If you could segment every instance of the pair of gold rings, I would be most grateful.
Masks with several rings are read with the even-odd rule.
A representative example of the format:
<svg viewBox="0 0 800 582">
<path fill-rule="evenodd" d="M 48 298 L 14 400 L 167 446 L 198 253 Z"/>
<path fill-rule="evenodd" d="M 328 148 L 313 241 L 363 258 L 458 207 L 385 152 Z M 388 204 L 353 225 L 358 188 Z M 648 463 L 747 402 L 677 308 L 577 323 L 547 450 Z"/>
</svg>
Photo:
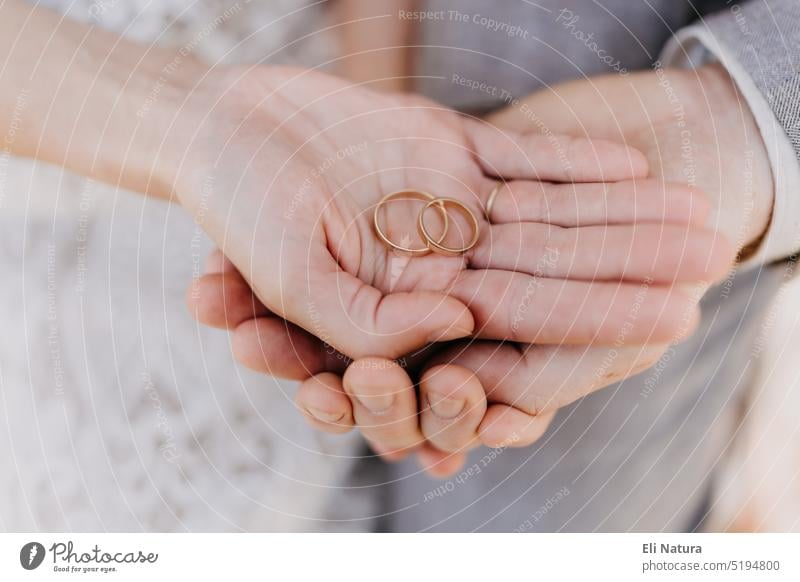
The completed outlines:
<svg viewBox="0 0 800 582">
<path fill-rule="evenodd" d="M 477 244 L 480 234 L 480 223 L 473 213 L 465 204 L 454 198 L 436 197 L 424 191 L 412 190 L 403 190 L 388 194 L 382 198 L 375 208 L 373 220 L 376 233 L 380 240 L 389 247 L 404 254 L 415 256 L 422 256 L 432 252 L 448 256 L 458 256 L 465 253 Z M 381 208 L 395 200 L 420 200 L 426 203 L 418 214 L 417 227 L 419 233 L 425 243 L 425 247 L 415 248 L 398 244 L 390 239 L 382 229 L 379 216 Z M 464 247 L 447 247 L 443 243 L 449 228 L 448 208 L 453 208 L 467 218 L 472 228 L 472 237 Z M 432 236 L 425 221 L 425 215 L 431 207 L 436 207 L 442 216 L 443 226 L 441 235 L 437 237 Z"/>
</svg>

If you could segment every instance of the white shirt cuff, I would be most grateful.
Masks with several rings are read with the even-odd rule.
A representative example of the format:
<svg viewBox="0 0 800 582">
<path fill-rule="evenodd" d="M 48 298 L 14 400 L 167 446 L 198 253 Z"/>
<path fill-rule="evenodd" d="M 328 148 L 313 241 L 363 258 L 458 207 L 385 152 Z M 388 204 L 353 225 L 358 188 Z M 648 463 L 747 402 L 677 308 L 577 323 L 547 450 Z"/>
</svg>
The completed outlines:
<svg viewBox="0 0 800 582">
<path fill-rule="evenodd" d="M 714 37 L 709 31 L 700 25 L 694 25 L 679 31 L 662 51 L 661 61 L 664 66 L 694 68 L 710 61 L 717 61 L 725 67 L 751 110 L 769 156 L 775 190 L 773 208 L 770 223 L 756 251 L 746 259 L 742 266 L 756 266 L 786 258 L 795 254 L 800 250 L 800 163 L 791 142 L 763 96 L 748 73 Z"/>
</svg>

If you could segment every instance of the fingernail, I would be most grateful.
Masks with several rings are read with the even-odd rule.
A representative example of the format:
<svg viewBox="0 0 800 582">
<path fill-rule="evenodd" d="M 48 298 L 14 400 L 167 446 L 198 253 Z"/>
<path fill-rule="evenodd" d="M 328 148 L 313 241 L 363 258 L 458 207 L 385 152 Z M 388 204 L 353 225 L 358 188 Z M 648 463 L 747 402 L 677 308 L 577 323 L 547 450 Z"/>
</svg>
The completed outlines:
<svg viewBox="0 0 800 582">
<path fill-rule="evenodd" d="M 437 417 L 448 420 L 456 417 L 461 413 L 465 406 L 465 402 L 463 399 L 443 397 L 443 398 L 432 397 L 429 393 L 428 399 L 431 410 Z"/>
<path fill-rule="evenodd" d="M 452 326 L 445 329 L 440 330 L 430 335 L 427 340 L 428 343 L 433 343 L 437 342 L 450 341 L 471 336 L 474 330 L 458 326 Z"/>
<path fill-rule="evenodd" d="M 394 401 L 394 394 L 371 394 L 369 395 L 354 393 L 354 395 L 359 402 L 372 413 L 378 415 L 385 413 L 390 409 Z"/>
<path fill-rule="evenodd" d="M 337 423 L 342 420 L 345 414 L 344 412 L 338 413 L 333 413 L 324 411 L 320 409 L 314 407 L 308 406 L 306 409 L 308 413 L 318 420 L 329 423 Z"/>
</svg>

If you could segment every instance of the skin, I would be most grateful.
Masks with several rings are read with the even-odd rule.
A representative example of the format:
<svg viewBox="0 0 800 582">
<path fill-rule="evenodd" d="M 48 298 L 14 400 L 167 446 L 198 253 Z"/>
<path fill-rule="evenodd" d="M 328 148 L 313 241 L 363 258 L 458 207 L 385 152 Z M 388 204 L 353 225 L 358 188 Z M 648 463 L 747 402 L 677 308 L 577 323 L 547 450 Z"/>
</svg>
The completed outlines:
<svg viewBox="0 0 800 582">
<path fill-rule="evenodd" d="M 297 353 L 291 338 L 313 354 L 309 361 L 300 356 L 273 366 L 295 367 L 293 376 L 308 378 L 328 370 L 314 358 L 337 359 L 331 369 L 337 373 L 348 359 L 409 357 L 415 379 L 441 350 L 418 351 L 430 344 L 467 337 L 541 344 L 611 344 L 620 333 L 642 281 L 654 280 L 641 306 L 641 315 L 625 336 L 632 342 L 663 342 L 684 332 L 681 314 L 688 313 L 690 326 L 696 319 L 692 297 L 670 283 L 717 278 L 730 261 L 730 250 L 713 231 L 697 227 L 685 214 L 666 211 L 654 221 L 672 226 L 649 230 L 630 220 L 607 226 L 601 211 L 584 218 L 582 208 L 532 225 L 541 208 L 521 204 L 497 208 L 499 225 L 480 219 L 481 245 L 461 257 L 430 256 L 409 262 L 395 279 L 394 255 L 372 235 L 368 211 L 385 193 L 407 188 L 447 193 L 467 204 L 478 217 L 498 177 L 510 181 L 509 196 L 532 191 L 547 201 L 554 181 L 581 184 L 581 194 L 599 199 L 596 182 L 614 183 L 642 177 L 649 171 L 646 159 L 637 150 L 610 140 L 505 129 L 467 118 L 418 97 L 381 93 L 312 71 L 273 67 L 209 67 L 174 50 L 146 47 L 14 0 L 0 6 L 0 52 L 6 59 L 0 74 L 0 125 L 15 128 L 8 152 L 45 161 L 118 186 L 179 202 L 218 244 L 252 292 L 248 297 L 251 333 L 265 322 L 284 339 L 269 342 L 270 356 Z M 387 455 L 418 447 L 424 433 L 409 415 L 416 398 L 409 376 L 397 367 L 368 365 L 347 370 L 344 378 L 317 382 L 335 403 L 351 402 L 353 421 L 368 425 L 364 433 Z M 532 410 L 512 399 L 497 400 L 476 369 L 462 366 L 473 372 L 489 396 L 486 414 L 476 433 L 487 443 L 485 423 L 501 427 L 497 409 L 514 418 Z M 478 397 L 477 382 L 457 368 L 450 389 L 464 385 L 462 396 Z M 660 248 L 655 268 L 645 259 L 620 262 L 620 248 L 633 258 L 644 245 Z M 445 447 L 456 451 L 477 442 L 466 430 L 446 429 L 459 446 Z M 239 341 L 241 353 L 264 359 L 263 342 Z M 537 268 L 552 243 L 566 261 L 546 262 L 546 277 Z M 620 185 L 608 198 L 630 199 L 637 184 Z M 409 207 L 392 214 L 401 224 L 412 224 L 417 212 Z M 519 317 L 519 306 L 530 304 L 535 289 L 535 305 Z M 473 426 L 472 416 L 464 413 L 455 420 Z M 659 245 L 683 236 L 686 245 Z M 530 429 L 514 442 L 530 441 Z M 390 226 L 395 236 L 408 227 Z M 379 432 L 392 419 L 392 431 Z"/>
<path fill-rule="evenodd" d="M 480 218 L 481 242 L 468 256 L 448 257 L 433 254 L 411 262 L 395 277 L 396 256 L 372 234 L 371 209 L 386 193 L 409 188 L 447 194 L 467 204 L 478 217 L 497 175 L 534 188 L 539 180 L 577 182 L 618 181 L 644 176 L 648 167 L 641 153 L 617 143 L 564 136 L 548 138 L 530 132 L 502 131 L 418 97 L 374 91 L 316 71 L 268 66 L 208 66 L 177 50 L 143 46 L 14 0 L 0 6 L 0 53 L 6 58 L 0 73 L 0 125 L 14 128 L 11 154 L 43 160 L 118 186 L 179 202 L 227 255 L 255 293 L 260 304 L 293 325 L 292 330 L 315 334 L 332 349 L 354 359 L 369 356 L 397 358 L 435 342 L 472 336 L 503 339 L 502 329 L 474 319 L 473 313 L 488 315 L 499 293 L 510 300 L 523 293 L 533 277 L 522 264 L 511 280 L 499 258 L 518 251 L 517 242 Z M 595 335 L 605 342 L 616 334 L 615 322 L 596 321 L 584 306 L 587 295 L 597 296 L 608 309 L 621 309 L 644 270 L 640 264 L 628 273 L 624 287 L 569 277 L 548 284 L 542 303 L 576 309 L 576 326 L 532 319 L 519 326 L 518 335 L 527 341 L 578 342 Z M 389 235 L 417 237 L 415 223 L 418 205 L 393 206 Z M 668 315 L 643 324 L 634 334 L 669 333 Z M 680 295 L 663 293 L 651 299 L 671 313 L 686 301 Z M 634 236 L 620 224 L 620 236 Z"/>
<path fill-rule="evenodd" d="M 336 0 L 328 8 L 337 27 L 337 37 L 339 44 L 339 58 L 336 63 L 337 74 L 356 83 L 368 82 L 371 88 L 389 91 L 407 91 L 412 89 L 413 71 L 413 50 L 416 28 L 412 19 L 393 18 L 389 17 L 417 9 L 417 0 Z"/>
<path fill-rule="evenodd" d="M 408 262 L 399 278 L 395 276 L 395 254 L 372 234 L 371 208 L 388 193 L 407 189 L 449 193 L 480 215 L 480 205 L 494 184 L 485 174 L 488 168 L 524 180 L 539 176 L 552 180 L 594 181 L 607 174 L 618 179 L 642 172 L 646 165 L 625 147 L 583 140 L 566 145 L 579 170 L 562 170 L 552 146 L 542 149 L 543 137 L 500 132 L 419 98 L 374 92 L 325 75 L 302 70 L 259 68 L 245 71 L 229 70 L 192 98 L 211 103 L 215 90 L 225 87 L 209 120 L 188 146 L 188 166 L 177 179 L 176 191 L 186 209 L 202 218 L 203 226 L 239 269 L 268 309 L 323 339 L 336 350 L 354 358 L 375 354 L 395 359 L 432 341 L 447 341 L 475 333 L 493 339 L 493 328 L 478 329 L 468 306 L 490 304 L 490 292 L 507 282 L 490 259 L 473 268 L 467 258 L 431 254 Z M 586 319 L 586 326 L 575 331 L 534 322 L 521 331 L 528 338 L 543 333 L 554 341 L 580 341 L 582 333 L 611 333 L 611 329 L 595 328 Z M 397 241 L 415 222 L 419 204 L 393 204 L 387 234 Z M 563 291 L 570 300 L 578 301 L 587 291 L 604 283 L 574 283 Z M 492 244 L 492 227 L 482 220 L 479 227 L 486 233 L 475 253 Z M 522 268 L 518 279 L 507 284 L 510 295 L 529 282 Z M 503 241 L 501 251 L 510 252 L 514 241 Z M 415 231 L 411 229 L 412 247 L 421 246 Z M 221 151 L 207 144 L 227 144 Z"/>
<path fill-rule="evenodd" d="M 307 351 L 295 352 L 292 367 L 307 359 L 314 362 L 327 381 L 323 390 L 314 376 L 302 383 L 297 404 L 303 411 L 310 402 L 327 413 L 329 420 L 312 419 L 313 426 L 337 433 L 358 425 L 375 450 L 391 461 L 414 451 L 427 471 L 440 477 L 458 470 L 465 451 L 476 444 L 526 446 L 541 436 L 558 409 L 596 390 L 640 372 L 656 363 L 669 345 L 661 341 L 638 342 L 628 337 L 616 347 L 616 357 L 607 365 L 608 348 L 598 346 L 532 345 L 467 340 L 431 353 L 426 363 L 415 362 L 407 374 L 383 360 L 355 361 L 345 373 L 343 383 L 336 366 L 329 367 L 311 341 Z M 724 277 L 734 254 L 748 254 L 767 227 L 772 206 L 773 184 L 766 151 L 753 119 L 732 81 L 721 68 L 711 65 L 694 72 L 668 71 L 642 73 L 626 77 L 607 77 L 565 84 L 528 97 L 525 104 L 555 131 L 622 140 L 646 153 L 656 182 L 685 179 L 687 160 L 681 150 L 687 127 L 691 129 L 692 157 L 696 176 L 689 221 L 712 224 L 719 234 L 707 243 L 713 250 L 699 262 L 710 266 L 706 278 L 683 289 L 691 295 L 694 308 L 709 284 Z M 286 342 L 279 332 L 256 339 L 259 318 L 244 317 L 234 297 L 247 295 L 244 282 L 233 270 L 223 275 L 208 275 L 204 296 L 191 306 L 201 321 L 232 329 L 238 354 L 249 353 L 242 361 L 254 369 L 269 371 L 271 358 L 253 346 L 267 342 L 275 349 Z M 358 405 L 346 397 L 358 386 L 371 390 L 378 399 L 390 393 L 397 408 L 389 406 L 377 417 L 358 413 Z M 687 205 L 676 197 L 681 190 L 667 187 L 636 191 L 635 207 Z M 518 126 L 525 120 L 517 107 L 494 116 L 493 123 Z M 696 311 L 688 310 L 673 341 L 690 334 L 696 324 Z M 451 398 L 446 411 L 460 411 L 449 419 L 435 415 L 429 403 Z M 518 206 L 542 207 L 523 189 Z M 420 395 L 416 414 L 410 414 L 415 399 L 413 378 L 419 378 Z M 630 202 L 609 207 L 607 216 L 631 208 Z M 507 216 L 499 199 L 494 220 L 501 221 Z M 683 107 L 682 117 L 676 117 L 675 97 Z M 216 317 L 208 317 L 213 304 Z M 487 404 L 479 402 L 482 391 Z M 226 321 L 227 314 L 240 316 Z"/>
</svg>

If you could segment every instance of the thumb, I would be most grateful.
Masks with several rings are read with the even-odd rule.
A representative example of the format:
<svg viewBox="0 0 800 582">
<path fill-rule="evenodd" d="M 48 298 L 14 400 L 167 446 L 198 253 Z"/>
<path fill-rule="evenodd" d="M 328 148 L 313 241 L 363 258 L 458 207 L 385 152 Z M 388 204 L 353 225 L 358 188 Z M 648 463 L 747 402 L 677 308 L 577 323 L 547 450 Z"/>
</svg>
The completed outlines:
<svg viewBox="0 0 800 582">
<path fill-rule="evenodd" d="M 292 312 L 286 312 L 287 317 L 334 348 L 350 357 L 380 356 L 388 358 L 397 358 L 421 348 L 429 343 L 463 338 L 473 334 L 474 320 L 468 308 L 458 300 L 443 293 L 432 291 L 419 291 L 385 294 L 354 276 L 338 268 L 333 271 L 314 276 L 304 287 L 307 291 L 301 303 L 296 296 L 290 303 Z"/>
</svg>

